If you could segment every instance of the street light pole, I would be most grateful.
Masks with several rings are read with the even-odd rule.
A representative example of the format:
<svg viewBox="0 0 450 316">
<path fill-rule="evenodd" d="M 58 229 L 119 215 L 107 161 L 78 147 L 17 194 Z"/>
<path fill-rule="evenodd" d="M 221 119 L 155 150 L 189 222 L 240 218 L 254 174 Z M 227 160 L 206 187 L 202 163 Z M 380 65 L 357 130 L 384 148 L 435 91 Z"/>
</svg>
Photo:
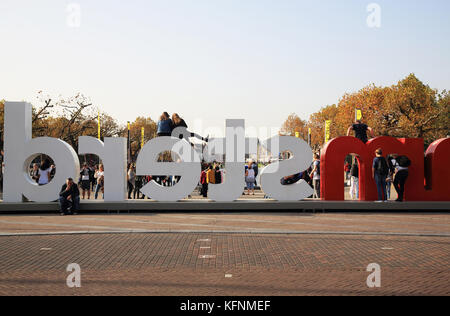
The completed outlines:
<svg viewBox="0 0 450 316">
<path fill-rule="evenodd" d="M 131 124 L 129 120 L 127 123 L 128 133 L 127 137 L 128 141 L 127 140 L 128 152 L 128 162 L 132 161 L 131 160 L 131 143 L 130 136 Z"/>
</svg>

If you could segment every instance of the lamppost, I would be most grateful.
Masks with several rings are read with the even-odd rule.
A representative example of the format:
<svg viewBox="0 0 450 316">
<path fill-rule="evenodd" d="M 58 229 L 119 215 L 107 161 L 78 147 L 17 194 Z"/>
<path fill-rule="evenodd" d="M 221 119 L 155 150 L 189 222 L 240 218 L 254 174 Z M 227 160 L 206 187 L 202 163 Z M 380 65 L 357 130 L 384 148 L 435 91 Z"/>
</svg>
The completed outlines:
<svg viewBox="0 0 450 316">
<path fill-rule="evenodd" d="M 128 132 L 127 137 L 128 154 L 127 154 L 128 156 L 128 162 L 132 161 L 131 160 L 131 143 L 130 136 L 131 128 L 131 124 L 129 120 L 127 123 L 127 131 L 128 129 L 127 134 Z"/>
</svg>

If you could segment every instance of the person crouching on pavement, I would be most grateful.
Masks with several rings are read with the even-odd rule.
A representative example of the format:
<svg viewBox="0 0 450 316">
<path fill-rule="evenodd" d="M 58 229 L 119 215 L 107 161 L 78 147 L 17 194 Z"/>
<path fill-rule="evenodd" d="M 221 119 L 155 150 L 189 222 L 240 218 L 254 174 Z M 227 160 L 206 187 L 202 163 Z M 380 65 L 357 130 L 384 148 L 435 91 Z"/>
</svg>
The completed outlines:
<svg viewBox="0 0 450 316">
<path fill-rule="evenodd" d="M 66 182 L 61 188 L 59 201 L 61 214 L 62 216 L 67 215 L 74 215 L 79 210 L 80 198 L 80 194 L 78 186 L 74 182 L 72 178 L 70 178 L 66 180 Z"/>
</svg>

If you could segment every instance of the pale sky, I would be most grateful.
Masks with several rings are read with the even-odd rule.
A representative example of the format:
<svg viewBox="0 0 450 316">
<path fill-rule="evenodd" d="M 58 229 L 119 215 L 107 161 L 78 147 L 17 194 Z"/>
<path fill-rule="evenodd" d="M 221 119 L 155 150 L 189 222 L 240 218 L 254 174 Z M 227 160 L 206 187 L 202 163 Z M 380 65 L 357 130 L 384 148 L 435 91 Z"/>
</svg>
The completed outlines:
<svg viewBox="0 0 450 316">
<path fill-rule="evenodd" d="M 375 1 L 381 8 L 381 28 L 369 28 L 367 6 L 373 1 L 351 0 L 304 1 L 300 0 L 145 0 L 88 0 L 76 1 L 46 0 L 0 0 L 0 99 L 34 102 L 37 91 L 43 90 L 49 94 L 70 96 L 80 92 L 91 97 L 93 103 L 123 123 L 138 116 L 149 116 L 156 120 L 163 111 L 178 112 L 195 131 L 202 132 L 208 127 L 224 127 L 226 118 L 245 118 L 247 126 L 279 128 L 289 114 L 295 112 L 304 119 L 325 105 L 336 103 L 345 92 L 353 92 L 369 84 L 391 85 L 413 72 L 424 82 L 437 89 L 450 89 L 450 0 L 419 1 L 415 0 Z M 70 3 L 78 4 L 81 10 L 79 28 L 76 16 L 66 11 Z M 201 119 L 204 129 L 194 126 Z"/>
</svg>

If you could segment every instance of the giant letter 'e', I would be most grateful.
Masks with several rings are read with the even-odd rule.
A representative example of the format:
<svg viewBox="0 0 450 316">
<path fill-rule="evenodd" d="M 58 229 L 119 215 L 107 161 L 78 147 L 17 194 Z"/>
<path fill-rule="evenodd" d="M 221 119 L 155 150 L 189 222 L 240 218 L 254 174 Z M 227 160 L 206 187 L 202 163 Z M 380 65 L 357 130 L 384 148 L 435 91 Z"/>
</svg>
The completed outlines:
<svg viewBox="0 0 450 316">
<path fill-rule="evenodd" d="M 103 162 L 105 172 L 104 179 L 105 193 L 104 198 L 106 202 L 120 202 L 125 200 L 127 187 L 126 180 L 127 154 L 127 138 L 106 138 L 104 143 L 96 138 L 85 136 L 79 138 L 79 154 L 97 154 Z"/>
<path fill-rule="evenodd" d="M 311 164 L 313 154 L 311 149 L 305 141 L 294 137 L 284 136 L 275 136 L 265 142 L 264 147 L 275 156 L 284 151 L 290 151 L 294 156 L 286 161 L 276 162 L 269 165 L 262 170 L 260 180 L 263 191 L 270 197 L 279 201 L 298 201 L 313 195 L 313 189 L 303 180 L 291 185 L 281 185 L 281 179 L 285 176 L 293 175 L 308 169 Z"/>
<path fill-rule="evenodd" d="M 157 201 L 168 202 L 174 202 L 184 198 L 194 191 L 199 181 L 201 172 L 200 157 L 197 152 L 193 150 L 190 144 L 186 141 L 171 137 L 158 137 L 151 140 L 144 146 L 139 155 L 136 164 L 136 173 L 141 176 L 150 175 L 166 175 L 181 176 L 180 180 L 175 186 L 169 187 L 164 187 L 152 181 L 142 188 L 141 192 L 147 196 Z M 170 151 L 179 155 L 182 161 L 178 162 L 158 162 L 159 155 L 166 151 Z"/>
<path fill-rule="evenodd" d="M 72 178 L 77 182 L 79 174 L 79 162 L 78 157 L 73 148 L 63 141 L 58 139 L 45 137 L 32 139 L 32 105 L 27 103 L 19 102 L 5 102 L 5 142 L 4 146 L 5 154 L 4 189 L 4 201 L 12 203 L 15 202 L 22 202 L 22 194 L 31 201 L 40 202 L 50 202 L 58 199 L 60 190 L 67 178 Z M 44 186 L 38 186 L 29 176 L 29 169 L 32 161 L 41 154 L 49 155 L 53 160 L 56 166 L 56 172 L 52 181 L 48 184 Z"/>
</svg>

